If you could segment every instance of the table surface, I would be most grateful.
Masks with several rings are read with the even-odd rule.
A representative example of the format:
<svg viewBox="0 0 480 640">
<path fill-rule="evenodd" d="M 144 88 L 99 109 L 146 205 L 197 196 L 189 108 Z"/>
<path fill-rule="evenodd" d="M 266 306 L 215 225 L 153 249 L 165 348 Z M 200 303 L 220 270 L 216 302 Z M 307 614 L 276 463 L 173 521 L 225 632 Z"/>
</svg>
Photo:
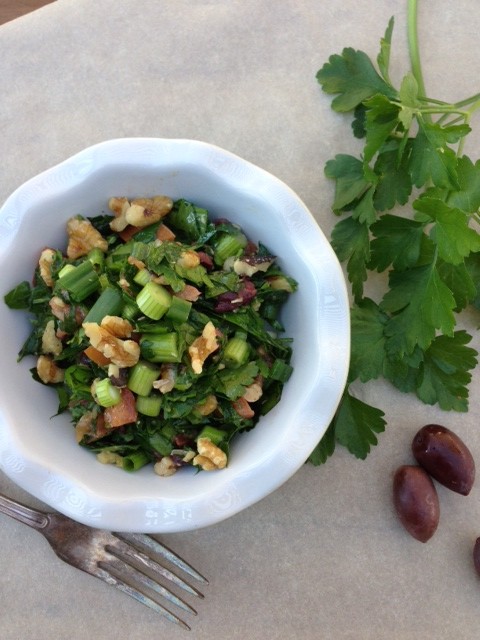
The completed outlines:
<svg viewBox="0 0 480 640">
<path fill-rule="evenodd" d="M 335 153 L 357 151 L 345 120 L 331 111 L 329 99 L 321 92 L 314 75 L 330 55 L 349 45 L 375 56 L 390 15 L 395 15 L 392 74 L 398 80 L 407 69 L 406 2 L 375 0 L 231 0 L 174 0 L 60 0 L 0 27 L 0 121 L 2 156 L 0 202 L 25 180 L 87 146 L 103 140 L 125 136 L 192 137 L 222 146 L 265 168 L 290 185 L 305 202 L 328 237 L 336 220 L 331 212 L 332 186 L 323 175 L 323 165 Z M 316 638 L 342 640 L 477 639 L 480 616 L 480 585 L 471 560 L 472 546 L 480 531 L 479 483 L 467 498 L 439 488 L 442 513 L 438 532 L 426 545 L 415 541 L 399 526 L 391 502 L 391 478 L 397 465 L 411 462 L 410 441 L 419 426 L 440 421 L 460 434 L 480 460 L 478 373 L 473 378 L 471 407 L 468 414 L 444 413 L 378 382 L 357 389 L 358 396 L 383 408 L 389 426 L 366 461 L 359 461 L 341 449 L 322 467 L 303 466 L 284 486 L 242 513 L 207 529 L 163 537 L 166 542 L 189 560 L 210 579 L 196 617 L 190 617 L 193 638 L 214 640 L 228 638 L 273 639 Z M 123 594 L 57 560 L 40 534 L 1 515 L 0 589 L 0 635 L 3 639 L 72 640 L 161 637 L 186 638 L 188 633 L 174 627 Z M 455 100 L 477 92 L 480 15 L 477 0 L 425 0 L 419 4 L 420 33 L 427 88 L 434 97 Z M 35 506 L 42 506 L 0 473 L 0 491 Z M 480 157 L 480 138 L 473 132 L 467 151 L 474 158 Z M 471 331 L 477 329 L 473 318 L 461 319 Z"/>
</svg>

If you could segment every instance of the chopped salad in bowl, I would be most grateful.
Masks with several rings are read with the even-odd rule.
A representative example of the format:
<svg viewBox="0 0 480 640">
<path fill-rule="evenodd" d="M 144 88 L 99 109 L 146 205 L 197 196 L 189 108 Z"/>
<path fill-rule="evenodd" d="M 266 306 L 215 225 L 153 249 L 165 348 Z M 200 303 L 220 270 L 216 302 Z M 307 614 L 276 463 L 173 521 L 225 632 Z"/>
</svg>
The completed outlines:
<svg viewBox="0 0 480 640">
<path fill-rule="evenodd" d="M 127 138 L 102 142 L 84 149 L 19 186 L 0 208 L 0 265 L 1 281 L 0 328 L 3 365 L 0 369 L 0 469 L 18 485 L 54 509 L 88 525 L 117 531 L 178 532 L 213 525 L 256 503 L 283 484 L 302 467 L 330 424 L 344 389 L 349 361 L 349 301 L 343 272 L 331 246 L 307 207 L 289 187 L 265 170 L 213 144 L 184 139 Z"/>
<path fill-rule="evenodd" d="M 229 445 L 235 435 L 249 430 L 276 405 L 291 373 L 291 340 L 285 336 L 279 312 L 298 284 L 281 270 L 267 247 L 248 238 L 239 226 L 226 219 L 213 220 L 207 210 L 187 200 L 156 196 L 135 198 L 112 196 L 108 202 L 109 213 L 90 218 L 76 215 L 66 221 L 66 249 L 47 247 L 41 251 L 32 282 L 24 280 L 4 296 L 9 308 L 26 310 L 31 314 L 32 329 L 20 351 L 19 359 L 31 354 L 37 358 L 31 375 L 39 382 L 55 388 L 58 394 L 58 413 L 70 411 L 78 443 L 96 453 L 98 461 L 113 464 L 132 472 L 152 463 L 155 473 L 166 478 L 188 464 L 205 471 L 224 469 L 228 465 Z"/>
</svg>

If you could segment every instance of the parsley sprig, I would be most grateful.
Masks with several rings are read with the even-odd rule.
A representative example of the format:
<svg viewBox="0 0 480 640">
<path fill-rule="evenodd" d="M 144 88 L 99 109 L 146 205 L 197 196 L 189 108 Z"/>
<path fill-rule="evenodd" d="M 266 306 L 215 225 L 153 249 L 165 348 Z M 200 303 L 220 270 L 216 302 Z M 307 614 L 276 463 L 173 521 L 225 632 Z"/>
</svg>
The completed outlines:
<svg viewBox="0 0 480 640">
<path fill-rule="evenodd" d="M 429 405 L 437 404 L 442 410 L 468 411 L 468 385 L 479 354 L 468 346 L 473 336 L 458 327 L 458 314 L 469 306 L 480 307 L 480 160 L 475 162 L 463 153 L 464 140 L 471 130 L 470 117 L 480 106 L 480 93 L 452 104 L 426 96 L 419 53 L 417 26 L 417 0 L 408 0 L 408 38 L 411 69 L 396 88 L 389 75 L 391 45 L 394 22 L 392 17 L 381 41 L 376 66 L 364 52 L 345 47 L 340 55 L 332 55 L 316 75 L 324 92 L 334 95 L 330 106 L 338 113 L 352 113 L 352 135 L 364 141 L 360 157 L 340 153 L 326 163 L 325 175 L 336 183 L 332 211 L 341 218 L 332 231 L 331 243 L 340 260 L 345 263 L 352 293 L 351 326 L 351 361 L 347 385 L 334 419 L 309 460 L 315 464 L 323 463 L 333 452 L 338 442 L 359 458 L 364 459 L 385 427 L 384 411 L 356 399 L 352 385 L 384 377 L 402 392 L 415 393 L 420 400 Z M 365 286 L 371 272 L 385 273 L 383 297 L 376 301 L 365 295 Z"/>
</svg>

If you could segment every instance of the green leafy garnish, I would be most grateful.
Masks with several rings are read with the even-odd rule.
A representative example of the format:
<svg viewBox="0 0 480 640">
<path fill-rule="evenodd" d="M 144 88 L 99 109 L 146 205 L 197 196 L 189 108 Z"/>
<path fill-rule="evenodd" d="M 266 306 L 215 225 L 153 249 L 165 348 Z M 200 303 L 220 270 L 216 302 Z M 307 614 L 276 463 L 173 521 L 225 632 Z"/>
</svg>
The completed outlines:
<svg viewBox="0 0 480 640">
<path fill-rule="evenodd" d="M 480 93 L 454 103 L 427 98 L 418 51 L 417 26 L 417 0 L 408 0 L 408 37 L 411 68 L 396 87 L 389 75 L 394 18 L 390 20 L 381 42 L 376 64 L 362 51 L 345 48 L 340 55 L 332 55 L 315 76 L 324 92 L 333 96 L 331 107 L 335 112 L 352 114 L 352 134 L 364 142 L 359 157 L 340 152 L 325 164 L 325 175 L 336 184 L 332 206 L 334 214 L 341 217 L 332 231 L 331 241 L 338 258 L 345 263 L 353 300 L 351 312 L 351 360 L 347 386 L 335 416 L 324 437 L 310 457 L 311 463 L 322 464 L 334 451 L 336 442 L 342 444 L 356 457 L 364 459 L 385 427 L 384 412 L 355 398 L 355 385 L 383 377 L 403 392 L 415 394 L 425 405 L 437 404 L 442 410 L 467 411 L 471 372 L 477 364 L 479 354 L 468 345 L 473 337 L 466 331 L 457 329 L 458 313 L 470 306 L 480 310 L 480 160 L 474 161 L 463 153 L 465 138 L 470 132 L 471 115 L 480 105 Z M 363 289 L 373 271 L 388 274 L 379 300 L 367 298 Z"/>
</svg>

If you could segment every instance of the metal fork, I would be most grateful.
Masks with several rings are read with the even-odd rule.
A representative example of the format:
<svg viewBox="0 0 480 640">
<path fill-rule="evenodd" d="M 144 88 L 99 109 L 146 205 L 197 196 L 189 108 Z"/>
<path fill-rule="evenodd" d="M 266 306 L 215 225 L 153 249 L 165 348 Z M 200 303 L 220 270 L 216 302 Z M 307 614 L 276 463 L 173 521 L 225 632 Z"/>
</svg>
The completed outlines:
<svg viewBox="0 0 480 640">
<path fill-rule="evenodd" d="M 176 554 L 153 538 L 145 534 L 109 532 L 84 525 L 58 513 L 45 512 L 30 508 L 0 494 L 0 512 L 5 514 L 39 531 L 47 540 L 58 557 L 69 564 L 103 580 L 108 584 L 114 586 L 183 628 L 189 630 L 189 625 L 153 598 L 156 594 L 186 612 L 196 615 L 196 611 L 188 603 L 162 584 L 162 579 L 196 597 L 203 598 L 201 593 L 173 571 L 159 563 L 159 558 L 165 560 L 176 568 L 202 584 L 208 584 L 208 580 Z"/>
</svg>

